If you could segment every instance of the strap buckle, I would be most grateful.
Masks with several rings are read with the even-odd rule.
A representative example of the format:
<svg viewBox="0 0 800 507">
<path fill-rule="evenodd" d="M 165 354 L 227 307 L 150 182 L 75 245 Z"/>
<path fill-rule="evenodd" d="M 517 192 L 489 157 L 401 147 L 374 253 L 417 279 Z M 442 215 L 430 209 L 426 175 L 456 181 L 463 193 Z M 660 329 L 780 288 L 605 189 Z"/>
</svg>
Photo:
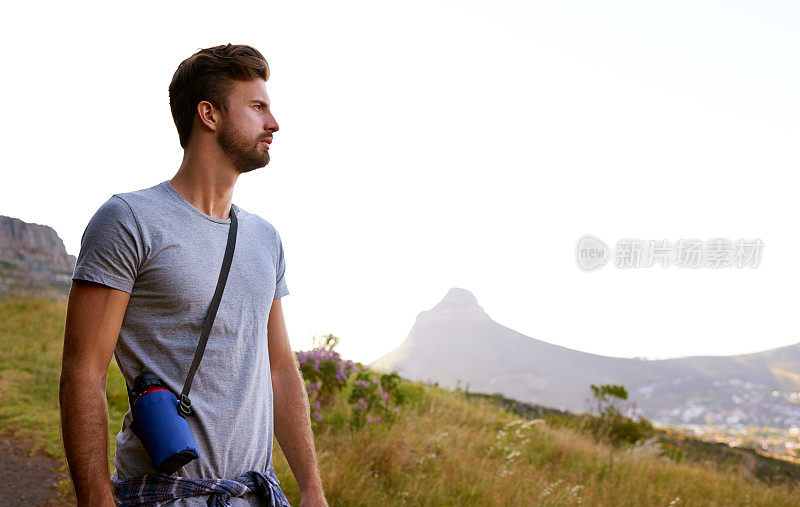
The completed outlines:
<svg viewBox="0 0 800 507">
<path fill-rule="evenodd" d="M 180 399 L 178 406 L 178 411 L 181 416 L 186 417 L 192 414 L 191 406 L 191 402 L 188 396 L 184 394 L 181 394 Z"/>
</svg>

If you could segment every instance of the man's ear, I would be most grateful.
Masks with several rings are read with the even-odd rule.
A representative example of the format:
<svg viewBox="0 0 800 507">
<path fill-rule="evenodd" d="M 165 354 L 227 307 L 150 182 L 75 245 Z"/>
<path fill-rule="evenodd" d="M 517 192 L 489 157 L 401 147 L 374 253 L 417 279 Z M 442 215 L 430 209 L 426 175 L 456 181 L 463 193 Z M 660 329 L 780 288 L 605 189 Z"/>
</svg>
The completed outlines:
<svg viewBox="0 0 800 507">
<path fill-rule="evenodd" d="M 207 101 L 202 101 L 198 103 L 197 110 L 199 119 L 210 131 L 216 131 L 217 129 L 220 118 L 220 111 Z"/>
</svg>

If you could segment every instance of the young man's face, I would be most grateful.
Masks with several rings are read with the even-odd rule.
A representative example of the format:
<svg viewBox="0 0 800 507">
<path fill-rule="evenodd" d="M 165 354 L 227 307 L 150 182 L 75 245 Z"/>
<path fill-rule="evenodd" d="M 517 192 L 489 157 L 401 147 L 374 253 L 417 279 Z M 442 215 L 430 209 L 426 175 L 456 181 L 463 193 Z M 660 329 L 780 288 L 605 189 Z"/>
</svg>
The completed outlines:
<svg viewBox="0 0 800 507">
<path fill-rule="evenodd" d="M 279 127 L 270 109 L 270 103 L 266 90 L 266 81 L 259 79 L 245 81 L 234 81 L 229 98 L 227 111 L 222 111 L 222 121 L 218 136 L 218 140 L 222 148 L 231 159 L 236 169 L 242 174 L 267 165 L 270 159 L 269 148 L 274 132 L 278 131 Z"/>
</svg>

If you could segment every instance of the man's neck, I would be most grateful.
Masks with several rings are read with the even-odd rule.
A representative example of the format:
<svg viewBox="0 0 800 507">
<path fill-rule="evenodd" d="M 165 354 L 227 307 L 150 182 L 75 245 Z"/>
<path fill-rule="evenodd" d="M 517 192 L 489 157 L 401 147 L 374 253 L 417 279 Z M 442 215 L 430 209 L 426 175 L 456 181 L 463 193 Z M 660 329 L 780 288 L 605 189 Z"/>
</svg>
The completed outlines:
<svg viewBox="0 0 800 507">
<path fill-rule="evenodd" d="M 196 208 L 207 215 L 221 219 L 228 219 L 234 187 L 239 174 L 231 168 L 226 167 L 225 160 L 217 164 L 213 156 L 205 157 L 200 154 L 186 151 L 181 166 L 170 182 L 177 192 Z"/>
</svg>

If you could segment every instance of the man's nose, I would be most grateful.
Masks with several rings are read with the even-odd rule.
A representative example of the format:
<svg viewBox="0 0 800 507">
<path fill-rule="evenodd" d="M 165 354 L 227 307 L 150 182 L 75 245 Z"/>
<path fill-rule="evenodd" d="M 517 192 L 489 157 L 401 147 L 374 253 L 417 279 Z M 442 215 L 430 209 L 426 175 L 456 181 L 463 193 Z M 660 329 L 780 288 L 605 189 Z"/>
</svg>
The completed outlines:
<svg viewBox="0 0 800 507">
<path fill-rule="evenodd" d="M 265 124 L 265 130 L 275 132 L 279 130 L 279 126 L 274 116 L 275 115 L 270 114 Z"/>
</svg>

